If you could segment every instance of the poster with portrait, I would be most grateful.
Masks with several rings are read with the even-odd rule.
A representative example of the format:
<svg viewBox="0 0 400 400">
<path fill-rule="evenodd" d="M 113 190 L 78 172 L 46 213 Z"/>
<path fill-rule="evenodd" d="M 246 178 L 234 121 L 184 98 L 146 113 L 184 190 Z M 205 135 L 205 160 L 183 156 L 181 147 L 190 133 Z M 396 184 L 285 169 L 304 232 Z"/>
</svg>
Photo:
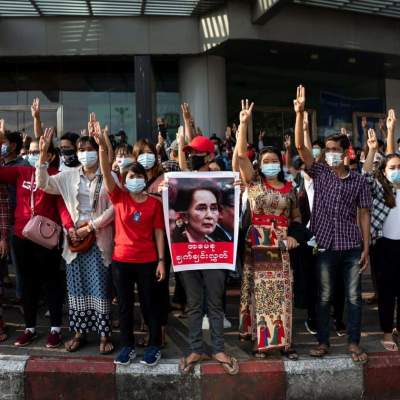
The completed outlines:
<svg viewBox="0 0 400 400">
<path fill-rule="evenodd" d="M 235 270 L 238 235 L 240 186 L 235 186 L 235 182 L 239 177 L 238 173 L 228 172 L 172 172 L 165 175 L 166 184 L 163 193 L 163 201 L 165 224 L 171 253 L 172 263 L 175 272 L 206 269 L 224 269 Z"/>
</svg>

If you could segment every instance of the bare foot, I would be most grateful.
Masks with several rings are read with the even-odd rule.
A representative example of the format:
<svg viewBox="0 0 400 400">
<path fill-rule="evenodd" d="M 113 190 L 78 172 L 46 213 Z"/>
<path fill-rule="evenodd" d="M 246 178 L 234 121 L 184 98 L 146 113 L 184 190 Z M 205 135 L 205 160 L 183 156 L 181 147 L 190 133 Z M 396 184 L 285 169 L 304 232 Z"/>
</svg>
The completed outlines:
<svg viewBox="0 0 400 400">
<path fill-rule="evenodd" d="M 368 357 L 367 355 L 358 344 L 354 343 L 350 343 L 348 347 L 348 351 L 350 354 L 354 363 L 359 364 L 364 364 L 368 361 Z"/>
</svg>

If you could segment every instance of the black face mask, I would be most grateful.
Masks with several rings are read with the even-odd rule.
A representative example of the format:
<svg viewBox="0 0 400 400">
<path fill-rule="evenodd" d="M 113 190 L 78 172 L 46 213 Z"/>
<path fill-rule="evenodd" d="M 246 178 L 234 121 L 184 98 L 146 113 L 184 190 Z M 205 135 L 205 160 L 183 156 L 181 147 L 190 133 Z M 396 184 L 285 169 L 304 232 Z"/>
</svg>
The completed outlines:
<svg viewBox="0 0 400 400">
<path fill-rule="evenodd" d="M 202 156 L 192 155 L 191 156 L 189 160 L 190 168 L 193 171 L 197 171 L 201 168 L 206 164 L 205 160 L 206 156 Z"/>
<path fill-rule="evenodd" d="M 77 155 L 74 149 L 70 149 L 66 150 L 61 150 L 62 161 L 63 161 L 66 166 L 70 167 L 74 167 L 79 165 L 79 161 L 78 160 Z"/>
</svg>

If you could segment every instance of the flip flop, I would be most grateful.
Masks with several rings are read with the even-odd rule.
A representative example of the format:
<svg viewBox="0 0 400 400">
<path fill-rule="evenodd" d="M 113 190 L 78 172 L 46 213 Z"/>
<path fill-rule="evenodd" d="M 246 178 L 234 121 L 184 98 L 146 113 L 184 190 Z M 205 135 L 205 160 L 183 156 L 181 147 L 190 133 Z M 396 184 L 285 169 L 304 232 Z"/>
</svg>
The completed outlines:
<svg viewBox="0 0 400 400">
<path fill-rule="evenodd" d="M 193 373 L 196 366 L 198 364 L 202 361 L 202 357 L 199 358 L 199 359 L 191 361 L 190 363 L 187 363 L 187 359 L 184 357 L 180 359 L 179 364 L 179 372 L 183 375 L 188 375 Z"/>
<path fill-rule="evenodd" d="M 359 351 L 348 351 L 351 356 L 353 362 L 358 365 L 363 365 L 367 363 L 368 361 L 368 357 L 364 360 L 360 360 L 360 356 L 365 354 L 366 355 L 367 355 L 366 352 L 360 349 Z"/>
<path fill-rule="evenodd" d="M 315 348 L 310 350 L 310 356 L 318 358 L 321 358 L 329 354 L 329 348 L 325 346 L 321 345 L 320 345 Z"/>
<path fill-rule="evenodd" d="M 106 355 L 111 354 L 114 350 L 114 346 L 112 342 L 107 340 L 107 341 L 102 342 L 101 340 L 100 347 L 100 354 L 102 355 Z M 107 345 L 110 345 L 109 350 L 106 350 Z"/>
<path fill-rule="evenodd" d="M 225 362 L 214 358 L 215 362 L 216 360 L 228 374 L 234 376 L 232 375 L 237 375 L 239 372 L 239 364 L 236 358 L 232 357 L 230 357 L 230 362 Z"/>
<path fill-rule="evenodd" d="M 73 338 L 65 343 L 65 349 L 69 352 L 75 352 L 82 348 L 86 343 L 86 338 L 82 337 L 76 338 L 78 337 L 73 337 Z"/>
<path fill-rule="evenodd" d="M 394 352 L 399 351 L 399 349 L 397 343 L 393 341 L 383 341 L 382 339 L 381 343 L 384 348 L 388 351 Z"/>
</svg>

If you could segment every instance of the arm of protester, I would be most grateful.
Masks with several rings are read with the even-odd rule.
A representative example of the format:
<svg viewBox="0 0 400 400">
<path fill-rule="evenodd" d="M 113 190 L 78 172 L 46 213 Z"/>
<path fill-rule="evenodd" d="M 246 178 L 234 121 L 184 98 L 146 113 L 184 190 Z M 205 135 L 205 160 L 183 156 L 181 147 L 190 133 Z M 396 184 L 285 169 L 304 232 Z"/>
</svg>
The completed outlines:
<svg viewBox="0 0 400 400">
<path fill-rule="evenodd" d="M 159 282 L 165 279 L 166 272 L 165 271 L 165 262 L 163 258 L 164 256 L 164 248 L 165 244 L 164 239 L 164 231 L 165 230 L 156 228 L 154 232 L 155 232 L 155 238 L 157 250 L 159 257 L 159 261 L 157 267 L 156 273 L 157 281 Z"/>
<path fill-rule="evenodd" d="M 312 152 L 312 147 L 313 149 L 311 138 L 309 126 L 309 115 L 307 111 L 304 111 L 303 116 L 303 123 L 304 139 L 304 143 L 306 148 Z"/>
<path fill-rule="evenodd" d="M 238 149 L 236 145 L 235 144 L 234 151 L 232 157 L 232 171 L 235 172 L 240 172 L 240 168 L 238 156 Z"/>
<path fill-rule="evenodd" d="M 185 142 L 185 136 L 182 128 L 181 126 L 178 130 L 177 136 L 178 148 L 178 160 L 181 171 L 189 171 L 189 170 L 184 150 Z"/>
<path fill-rule="evenodd" d="M 112 165 L 114 160 L 114 152 L 113 147 L 109 138 L 109 130 L 107 124 L 104 129 L 105 133 L 104 137 L 106 142 L 108 157 L 109 164 Z"/>
<path fill-rule="evenodd" d="M 39 149 L 40 153 L 39 160 L 39 166 L 36 170 L 36 183 L 37 187 L 43 190 L 47 193 L 51 194 L 60 195 L 61 193 L 58 184 L 59 178 L 61 174 L 49 176 L 47 169 L 48 168 L 47 157 L 48 151 L 54 132 L 54 128 L 46 128 L 43 135 L 39 138 Z"/>
<path fill-rule="evenodd" d="M 249 104 L 248 98 L 246 101 L 242 100 L 241 105 L 242 109 L 240 113 L 240 119 L 239 132 L 236 145 L 239 163 L 239 167 L 242 180 L 246 183 L 250 183 L 252 181 L 254 174 L 254 169 L 250 160 L 247 156 L 247 136 L 248 124 L 251 118 L 252 110 L 254 106 L 254 103 Z"/>
<path fill-rule="evenodd" d="M 99 216 L 98 217 L 91 220 L 91 224 L 94 230 L 102 229 L 103 228 L 107 226 L 113 222 L 115 218 L 115 213 L 114 208 L 111 201 L 108 201 L 107 204 L 108 206 L 106 210 Z"/>
<path fill-rule="evenodd" d="M 359 208 L 359 221 L 361 229 L 363 240 L 363 249 L 359 263 L 360 267 L 360 273 L 364 272 L 368 266 L 369 255 L 370 233 L 370 208 Z"/>
<path fill-rule="evenodd" d="M 311 168 L 314 161 L 312 151 L 305 146 L 303 126 L 304 121 L 305 95 L 305 88 L 300 85 L 297 89 L 297 95 L 294 101 L 294 110 L 296 114 L 295 131 L 295 144 L 300 156 L 304 162 L 307 169 Z"/>
<path fill-rule="evenodd" d="M 263 149 L 264 145 L 265 131 L 262 129 L 261 129 L 259 134 L 258 143 L 258 152 L 259 152 Z"/>
<path fill-rule="evenodd" d="M 285 165 L 288 170 L 292 166 L 292 162 L 291 143 L 291 139 L 290 135 L 285 135 L 284 141 L 285 155 Z"/>
<path fill-rule="evenodd" d="M 100 166 L 104 181 L 105 186 L 108 193 L 112 193 L 116 186 L 115 181 L 112 175 L 111 168 L 108 157 L 107 142 L 105 137 L 107 133 L 104 129 L 102 132 L 99 122 L 96 122 L 93 126 L 92 134 L 96 142 L 99 146 L 99 156 Z"/>
<path fill-rule="evenodd" d="M 34 124 L 34 133 L 36 138 L 39 138 L 44 134 L 40 116 L 40 99 L 37 97 L 33 99 L 33 102 L 31 108 L 31 112 Z"/>
<path fill-rule="evenodd" d="M 194 127 L 193 120 L 188 103 L 183 103 L 181 106 L 182 114 L 184 122 L 184 134 L 186 139 L 189 144 L 196 135 L 194 131 Z"/>
<path fill-rule="evenodd" d="M 388 113 L 387 122 L 386 120 L 387 132 L 387 143 L 386 154 L 394 154 L 395 152 L 395 128 L 396 120 L 395 111 L 391 108 Z"/>
<path fill-rule="evenodd" d="M 363 165 L 363 171 L 366 173 L 372 173 L 373 171 L 374 161 L 375 155 L 377 152 L 379 147 L 375 132 L 373 129 L 369 129 L 368 134 L 368 138 L 367 142 L 368 148 L 369 149 L 368 154 Z"/>
<path fill-rule="evenodd" d="M 65 202 L 62 196 L 58 196 L 57 199 L 57 206 L 60 218 L 63 226 L 64 226 L 67 231 L 74 228 L 74 223 L 67 208 L 65 204 Z"/>
</svg>

